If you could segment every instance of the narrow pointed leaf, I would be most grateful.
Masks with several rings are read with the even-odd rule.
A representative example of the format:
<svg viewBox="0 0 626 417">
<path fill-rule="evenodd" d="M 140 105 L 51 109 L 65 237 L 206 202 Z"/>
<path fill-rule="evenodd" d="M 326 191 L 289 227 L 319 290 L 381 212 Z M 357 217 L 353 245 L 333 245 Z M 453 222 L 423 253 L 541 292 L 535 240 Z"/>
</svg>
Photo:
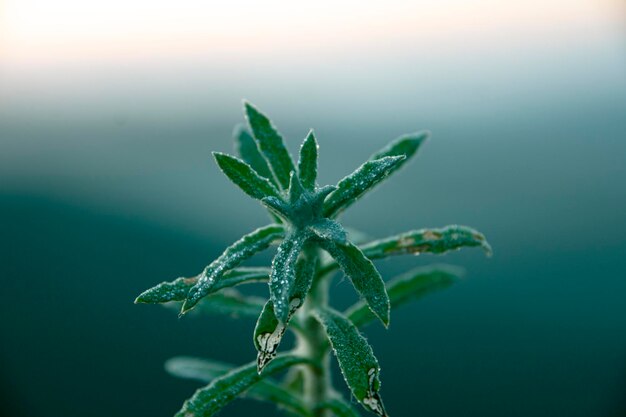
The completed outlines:
<svg viewBox="0 0 626 417">
<path fill-rule="evenodd" d="M 288 189 L 289 201 L 292 205 L 297 202 L 304 192 L 303 187 L 295 171 L 290 174 L 289 191 Z"/>
<path fill-rule="evenodd" d="M 412 231 L 380 240 L 374 241 L 361 247 L 366 256 L 371 259 L 378 259 L 393 255 L 429 253 L 440 254 L 465 247 L 481 247 L 489 256 L 491 253 L 491 248 L 486 240 L 484 235 L 474 229 L 464 226 L 453 225 L 438 229 L 423 229 Z"/>
<path fill-rule="evenodd" d="M 402 156 L 388 156 L 375 160 L 366 162 L 350 175 L 344 178 L 337 184 L 338 189 L 331 194 L 326 200 L 324 204 L 324 213 L 325 217 L 330 217 L 335 216 L 352 204 L 361 196 L 383 180 L 406 157 Z"/>
<path fill-rule="evenodd" d="M 232 269 L 239 265 L 242 261 L 267 248 L 275 241 L 284 237 L 284 231 L 283 226 L 273 225 L 257 229 L 234 243 L 223 252 L 218 258 L 205 268 L 198 278 L 198 282 L 191 288 L 182 307 L 181 314 L 185 313 L 196 305 L 199 300 L 211 291 L 211 289 L 223 276 L 227 271 Z"/>
<path fill-rule="evenodd" d="M 182 277 L 170 282 L 163 282 L 145 291 L 136 298 L 135 303 L 145 303 L 152 304 L 163 303 L 173 301 L 184 301 L 190 289 L 198 282 L 199 276 L 193 277 Z M 218 291 L 224 288 L 233 287 L 241 284 L 257 282 L 267 282 L 269 279 L 270 268 L 254 267 L 255 268 L 244 267 L 240 267 L 227 272 L 224 275 L 211 289 L 210 293 Z"/>
<path fill-rule="evenodd" d="M 343 244 L 347 244 L 347 234 L 343 227 L 337 222 L 333 220 L 325 218 L 322 218 L 315 222 L 310 225 L 309 227 L 312 232 L 321 239 L 325 240 L 329 240 L 338 243 Z"/>
<path fill-rule="evenodd" d="M 286 148 L 282 137 L 278 132 L 269 119 L 250 103 L 244 102 L 245 111 L 249 125 L 257 142 L 258 146 L 268 163 L 278 183 L 284 190 L 288 189 L 290 173 L 296 171 L 293 162 Z"/>
<path fill-rule="evenodd" d="M 387 416 L 379 393 L 380 385 L 379 375 L 380 369 L 378 362 L 374 355 L 371 347 L 359 332 L 355 325 L 340 313 L 330 309 L 316 310 L 316 315 L 319 321 L 325 329 L 345 380 L 355 398 L 367 409 L 380 416 Z"/>
<path fill-rule="evenodd" d="M 169 374 L 179 378 L 190 379 L 206 383 L 210 383 L 214 379 L 232 370 L 234 366 L 222 362 L 191 357 L 179 356 L 167 360 L 164 365 L 165 369 Z"/>
<path fill-rule="evenodd" d="M 433 292 L 447 288 L 457 281 L 461 275 L 460 269 L 447 266 L 435 266 L 433 267 L 419 267 L 407 272 L 392 279 L 386 284 L 387 292 L 389 296 L 392 309 L 396 308 L 411 301 L 417 300 Z M 359 302 L 346 310 L 345 315 L 358 327 L 365 325 L 374 320 L 375 316 L 371 312 L 365 303 Z"/>
<path fill-rule="evenodd" d="M 289 314 L 291 315 L 303 304 L 308 294 L 311 287 L 317 265 L 317 255 L 312 253 L 313 248 L 307 244 L 302 251 L 302 255 L 298 260 L 296 264 L 296 280 L 293 286 L 290 297 L 290 305 L 293 307 Z"/>
<path fill-rule="evenodd" d="M 278 197 L 279 193 L 269 180 L 261 176 L 246 163 L 232 156 L 214 151 L 213 155 L 219 167 L 230 180 L 242 189 L 245 193 L 254 198 L 259 200 L 269 196 Z"/>
<path fill-rule="evenodd" d="M 257 357 L 257 364 L 259 373 L 275 357 L 279 346 L 286 330 L 287 324 L 293 315 L 302 305 L 311 287 L 313 277 L 316 265 L 316 259 L 305 251 L 304 254 L 296 263 L 296 272 L 295 281 L 292 287 L 288 303 L 289 307 L 288 316 L 283 324 L 276 317 L 272 301 L 267 301 L 257 321 L 254 333 L 254 343 L 258 352 Z"/>
<path fill-rule="evenodd" d="M 269 211 L 274 218 L 276 218 L 278 223 L 283 222 L 288 222 L 291 214 L 291 209 L 282 199 L 275 197 L 271 197 L 262 198 L 261 202 Z"/>
<path fill-rule="evenodd" d="M 403 135 L 392 141 L 386 146 L 371 156 L 369 160 L 374 160 L 389 156 L 397 156 L 402 155 L 406 157 L 406 158 L 395 165 L 390 172 L 391 173 L 397 170 L 405 164 L 415 155 L 422 144 L 427 140 L 430 135 L 430 133 L 426 131 L 421 131 L 419 132 Z"/>
<path fill-rule="evenodd" d="M 242 125 L 237 125 L 234 130 L 233 134 L 235 142 L 235 149 L 237 153 L 246 163 L 262 177 L 266 178 L 275 185 L 277 185 L 267 162 L 261 154 L 253 137 Z"/>
<path fill-rule="evenodd" d="M 310 131 L 303 143 L 301 147 L 298 165 L 298 174 L 301 182 L 304 188 L 309 191 L 313 191 L 315 189 L 317 174 L 318 144 L 313 131 Z"/>
<path fill-rule="evenodd" d="M 337 417 L 360 417 L 360 415 L 356 409 L 353 406 L 342 399 L 338 398 L 332 398 L 317 405 L 316 409 L 321 410 L 330 410 Z"/>
<path fill-rule="evenodd" d="M 210 417 L 214 415 L 238 396 L 246 391 L 256 383 L 271 375 L 289 367 L 308 362 L 305 358 L 292 355 L 285 355 L 278 357 L 267 366 L 261 375 L 257 373 L 256 363 L 254 362 L 233 370 L 213 380 L 209 385 L 196 391 L 192 397 L 185 402 L 182 408 L 174 417 Z"/>
<path fill-rule="evenodd" d="M 256 318 L 260 313 L 264 304 L 264 298 L 253 296 L 245 296 L 233 289 L 225 289 L 224 291 L 210 295 L 202 299 L 197 305 L 192 312 L 201 315 L 224 315 L 236 318 Z"/>
<path fill-rule="evenodd" d="M 224 315 L 236 318 L 256 318 L 261 312 L 265 302 L 265 299 L 253 296 L 245 296 L 234 289 L 227 288 L 220 292 L 211 294 L 199 301 L 195 308 L 188 313 L 194 315 Z M 181 307 L 181 302 L 170 302 L 161 304 L 161 305 L 179 312 Z"/>
<path fill-rule="evenodd" d="M 165 362 L 165 368 L 167 372 L 174 376 L 182 378 L 196 380 L 201 382 L 208 383 L 234 369 L 234 366 L 220 362 L 190 357 L 174 357 Z M 274 381 L 269 378 L 267 378 L 252 385 L 249 390 L 242 394 L 246 397 L 275 404 L 300 415 L 307 416 L 311 414 L 303 399 L 280 386 Z"/>
<path fill-rule="evenodd" d="M 276 317 L 281 323 L 286 323 L 291 309 L 290 299 L 296 279 L 296 262 L 303 247 L 309 237 L 308 234 L 302 231 L 295 231 L 286 236 L 278 248 L 277 252 L 272 262 L 272 269 L 270 275 L 269 287 L 270 291 L 270 300 L 272 301 Z"/>
<path fill-rule="evenodd" d="M 360 295 L 366 302 L 371 310 L 382 322 L 387 327 L 389 323 L 389 316 L 390 308 L 389 299 L 385 287 L 384 281 L 371 261 L 355 246 L 350 243 L 345 245 L 337 244 L 331 241 L 320 241 L 320 245 L 335 259 L 339 266 L 351 281 L 354 287 Z"/>
<path fill-rule="evenodd" d="M 280 323 L 275 315 L 272 301 L 268 300 L 259 316 L 254 332 L 254 343 L 257 350 L 257 369 L 259 374 L 267 364 L 275 357 L 279 346 L 286 329 L 286 324 Z"/>
</svg>

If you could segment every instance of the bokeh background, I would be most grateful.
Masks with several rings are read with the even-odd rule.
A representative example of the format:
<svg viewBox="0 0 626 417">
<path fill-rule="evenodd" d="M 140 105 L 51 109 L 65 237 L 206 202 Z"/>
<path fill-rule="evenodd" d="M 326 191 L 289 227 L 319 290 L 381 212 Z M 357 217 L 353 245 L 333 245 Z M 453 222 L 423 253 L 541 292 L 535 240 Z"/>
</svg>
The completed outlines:
<svg viewBox="0 0 626 417">
<path fill-rule="evenodd" d="M 464 266 L 467 278 L 453 288 L 394 312 L 390 329 L 372 325 L 365 331 L 381 362 L 384 397 L 391 416 L 527 416 L 626 417 L 626 4 L 620 0 L 330 1 L 302 2 L 109 0 L 105 2 L 66 0 L 3 0 L 0 4 L 0 405 L 3 415 L 31 417 L 114 416 L 171 416 L 198 385 L 167 376 L 161 364 L 178 354 L 204 356 L 234 363 L 248 363 L 255 355 L 251 339 L 254 322 L 217 318 L 178 318 L 169 310 L 131 303 L 139 292 L 161 281 L 196 274 L 237 237 L 267 221 L 263 209 L 230 184 L 211 162 L 210 150 L 230 151 L 232 126 L 242 121 L 241 98 L 248 98 L 274 119 L 294 152 L 310 127 L 315 127 L 321 147 L 320 183 L 335 183 L 386 142 L 403 133 L 428 128 L 434 135 L 415 161 L 346 214 L 343 222 L 379 237 L 414 228 L 460 223 L 473 226 L 486 233 L 496 252 L 490 260 L 472 249 L 443 257 L 419 256 L 378 263 L 385 277 L 412 266 L 443 262 Z M 275 416 L 273 406 L 240 400 L 221 412 L 225 416 Z M 342 307 L 355 300 L 349 283 L 338 277 L 333 285 L 333 302 Z M 269 261 L 268 253 L 255 259 L 256 265 Z"/>
</svg>

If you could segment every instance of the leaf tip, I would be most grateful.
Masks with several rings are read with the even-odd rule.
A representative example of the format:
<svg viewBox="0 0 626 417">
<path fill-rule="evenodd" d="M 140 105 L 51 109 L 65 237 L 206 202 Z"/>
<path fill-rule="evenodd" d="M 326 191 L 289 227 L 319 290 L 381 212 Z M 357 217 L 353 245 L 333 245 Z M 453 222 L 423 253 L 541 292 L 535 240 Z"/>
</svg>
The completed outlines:
<svg viewBox="0 0 626 417">
<path fill-rule="evenodd" d="M 486 256 L 486 257 L 491 258 L 493 255 L 493 249 L 491 245 L 485 240 L 484 240 L 481 245 L 482 248 Z"/>
<path fill-rule="evenodd" d="M 224 153 L 216 151 L 212 151 L 211 154 L 219 166 L 220 162 L 228 157 L 228 155 Z"/>
<path fill-rule="evenodd" d="M 135 298 L 134 303 L 135 304 L 143 304 L 150 303 L 149 294 L 150 296 L 150 289 L 144 291 Z"/>
<path fill-rule="evenodd" d="M 390 314 L 388 310 L 386 317 L 385 315 L 381 320 L 385 329 L 388 329 L 390 324 Z"/>
<path fill-rule="evenodd" d="M 243 99 L 242 102 L 244 109 L 245 114 L 249 117 L 248 118 L 252 115 L 260 113 L 256 106 L 246 99 Z"/>
<path fill-rule="evenodd" d="M 193 309 L 196 303 L 192 303 L 189 299 L 186 299 L 183 303 L 183 304 L 180 311 L 178 315 L 179 318 L 181 318 L 185 315 L 192 309 Z"/>
</svg>

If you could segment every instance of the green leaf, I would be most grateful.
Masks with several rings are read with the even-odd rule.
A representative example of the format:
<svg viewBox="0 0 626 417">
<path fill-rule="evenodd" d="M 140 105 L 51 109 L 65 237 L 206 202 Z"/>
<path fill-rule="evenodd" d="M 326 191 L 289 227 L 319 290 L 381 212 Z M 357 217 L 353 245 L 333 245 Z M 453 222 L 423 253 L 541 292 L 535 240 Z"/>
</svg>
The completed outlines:
<svg viewBox="0 0 626 417">
<path fill-rule="evenodd" d="M 367 161 L 351 174 L 344 178 L 337 184 L 338 189 L 331 194 L 329 196 L 324 203 L 324 217 L 331 217 L 335 216 L 352 204 L 361 196 L 383 180 L 406 157 L 402 156 L 389 156 L 383 158 L 371 161 Z"/>
<path fill-rule="evenodd" d="M 263 369 L 271 360 L 275 358 L 279 346 L 286 329 L 286 324 L 280 323 L 275 315 L 272 301 L 268 300 L 265 305 L 257 321 L 254 332 L 254 343 L 257 350 L 257 369 L 260 374 Z"/>
<path fill-rule="evenodd" d="M 433 292 L 447 288 L 459 279 L 462 273 L 460 269 L 443 265 L 445 266 L 418 267 L 394 278 L 387 283 L 386 288 L 390 299 L 391 309 L 396 308 L 411 301 L 417 300 Z M 344 314 L 358 327 L 362 326 L 375 319 L 375 316 L 371 313 L 366 304 L 362 302 L 358 302 L 348 309 Z"/>
<path fill-rule="evenodd" d="M 271 169 L 281 188 L 285 190 L 288 189 L 290 173 L 296 171 L 293 162 L 285 146 L 283 139 L 271 122 L 264 114 L 260 113 L 258 109 L 248 102 L 244 102 L 245 111 L 249 125 L 257 142 L 258 147 L 268 162 Z"/>
<path fill-rule="evenodd" d="M 266 197 L 261 200 L 261 203 L 273 214 L 282 220 L 288 221 L 291 215 L 291 209 L 289 205 L 281 199 L 276 197 Z"/>
<path fill-rule="evenodd" d="M 364 299 L 373 313 L 379 318 L 387 328 L 389 321 L 390 306 L 388 296 L 386 292 L 384 281 L 373 264 L 361 251 L 361 250 L 349 242 L 345 245 L 337 244 L 331 241 L 323 240 L 319 243 L 337 262 L 340 267 L 350 280 L 357 291 Z"/>
<path fill-rule="evenodd" d="M 269 196 L 278 197 L 279 193 L 269 180 L 261 176 L 246 163 L 232 156 L 217 152 L 213 152 L 214 157 L 219 167 L 230 180 L 242 189 L 245 193 L 254 198 L 259 200 Z"/>
<path fill-rule="evenodd" d="M 296 203 L 304 193 L 304 189 L 295 171 L 290 174 L 289 190 L 288 188 L 289 201 L 292 205 Z"/>
<path fill-rule="evenodd" d="M 380 416 L 387 416 L 379 393 L 380 385 L 379 375 L 380 369 L 378 362 L 373 353 L 372 349 L 353 323 L 340 313 L 330 309 L 323 309 L 315 312 L 319 321 L 325 329 L 345 380 L 355 398 L 367 409 Z"/>
<path fill-rule="evenodd" d="M 251 296 L 245 296 L 233 289 L 226 289 L 221 292 L 209 295 L 201 300 L 193 311 L 193 313 L 208 315 L 225 315 L 237 318 L 256 318 L 260 313 L 265 301 L 263 298 Z"/>
<path fill-rule="evenodd" d="M 197 283 L 199 276 L 187 278 L 182 277 L 170 282 L 163 282 L 143 292 L 136 298 L 135 303 L 145 303 L 152 304 L 163 303 L 173 301 L 184 301 L 190 289 Z M 225 273 L 221 280 L 219 281 L 211 288 L 210 293 L 218 291 L 222 289 L 235 286 L 246 283 L 259 282 L 265 282 L 269 280 L 269 268 L 255 267 L 251 268 L 247 267 L 241 267 L 232 270 Z"/>
<path fill-rule="evenodd" d="M 489 256 L 491 253 L 491 248 L 486 240 L 484 235 L 474 229 L 464 226 L 453 225 L 438 229 L 424 229 L 412 231 L 384 239 L 371 242 L 361 247 L 365 255 L 371 259 L 378 259 L 393 255 L 429 253 L 440 254 L 465 247 L 481 247 Z"/>
<path fill-rule="evenodd" d="M 235 149 L 238 155 L 248 164 L 261 176 L 267 179 L 277 186 L 275 180 L 267 162 L 261 154 L 253 137 L 241 124 L 240 124 L 235 127 L 233 134 L 235 141 Z"/>
<path fill-rule="evenodd" d="M 209 417 L 214 415 L 238 396 L 243 393 L 256 383 L 267 377 L 284 369 L 289 367 L 307 362 L 307 359 L 292 355 L 280 355 L 267 366 L 262 374 L 257 374 L 256 362 L 252 362 L 246 365 L 231 371 L 213 380 L 209 385 L 196 391 L 193 396 L 184 403 L 182 408 L 174 417 Z"/>
<path fill-rule="evenodd" d="M 421 131 L 419 132 L 403 135 L 392 141 L 386 146 L 371 156 L 369 160 L 376 160 L 388 156 L 397 156 L 404 155 L 406 158 L 398 163 L 388 172 L 391 173 L 397 170 L 405 164 L 415 155 L 422 144 L 427 140 L 430 135 L 430 133 L 426 131 Z"/>
<path fill-rule="evenodd" d="M 298 165 L 298 174 L 301 182 L 304 188 L 309 191 L 313 191 L 315 189 L 317 174 L 318 144 L 312 129 L 305 139 L 300 149 L 300 153 Z"/>
<path fill-rule="evenodd" d="M 293 315 L 296 309 L 300 307 L 304 302 L 308 294 L 311 287 L 317 265 L 317 257 L 315 253 L 315 248 L 307 244 L 304 248 L 301 255 L 296 264 L 296 279 L 291 292 L 290 299 L 290 304 L 295 308 L 290 311 L 290 315 Z"/>
<path fill-rule="evenodd" d="M 286 323 L 290 312 L 295 307 L 289 304 L 296 278 L 296 262 L 301 251 L 309 236 L 305 231 L 297 230 L 288 234 L 278 248 L 275 257 L 273 258 L 269 284 L 270 294 L 270 299 L 273 304 L 276 317 L 281 323 Z"/>
<path fill-rule="evenodd" d="M 317 404 L 316 409 L 321 410 L 330 410 L 337 417 L 360 417 L 360 414 L 348 403 L 342 399 L 338 398 L 333 398 Z"/>
<path fill-rule="evenodd" d="M 182 378 L 196 380 L 201 382 L 208 383 L 232 370 L 234 366 L 220 362 L 190 357 L 175 357 L 166 361 L 165 366 L 166 371 L 174 376 Z M 311 414 L 309 409 L 301 398 L 288 390 L 280 386 L 269 378 L 267 378 L 252 385 L 249 390 L 244 393 L 244 396 L 260 401 L 264 401 L 278 405 L 288 410 L 300 415 L 307 416 Z"/>
<path fill-rule="evenodd" d="M 230 287 L 220 292 L 211 294 L 203 298 L 189 314 L 196 315 L 226 315 L 235 318 L 256 318 L 261 312 L 266 299 L 253 296 L 245 296 Z M 181 302 L 168 302 L 160 305 L 180 311 Z"/>
<path fill-rule="evenodd" d="M 309 228 L 315 235 L 321 239 L 325 240 L 329 240 L 338 243 L 343 244 L 347 244 L 347 234 L 343 227 L 337 222 L 333 220 L 325 218 L 321 218 L 310 225 Z"/>
<path fill-rule="evenodd" d="M 254 333 L 254 343 L 258 352 L 257 357 L 257 364 L 259 372 L 276 356 L 277 350 L 281 342 L 287 327 L 287 324 L 293 315 L 302 305 L 310 289 L 316 265 L 316 259 L 305 250 L 302 257 L 296 262 L 295 281 L 291 289 L 288 301 L 289 308 L 288 315 L 282 324 L 276 317 L 272 301 L 267 301 L 257 321 Z"/>
<path fill-rule="evenodd" d="M 222 362 L 191 357 L 179 356 L 167 360 L 164 365 L 165 369 L 169 374 L 180 378 L 196 380 L 201 382 L 208 383 L 214 379 L 230 371 L 234 366 Z"/>
<path fill-rule="evenodd" d="M 212 287 L 220 280 L 227 271 L 232 269 L 239 265 L 242 261 L 267 248 L 275 241 L 281 239 L 284 235 L 284 230 L 282 226 L 276 225 L 270 225 L 258 229 L 244 236 L 229 247 L 215 260 L 209 265 L 204 270 L 199 276 L 198 281 L 190 290 L 182 307 L 181 314 L 184 314 L 195 306 L 199 300 L 210 292 Z"/>
</svg>

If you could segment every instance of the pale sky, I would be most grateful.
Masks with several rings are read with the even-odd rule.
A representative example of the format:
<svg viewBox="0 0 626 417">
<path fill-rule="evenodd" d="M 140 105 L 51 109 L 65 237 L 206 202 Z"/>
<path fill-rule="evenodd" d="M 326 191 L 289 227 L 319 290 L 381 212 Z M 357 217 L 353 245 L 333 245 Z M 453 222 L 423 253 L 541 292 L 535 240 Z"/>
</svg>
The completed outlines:
<svg viewBox="0 0 626 417">
<path fill-rule="evenodd" d="M 92 56 L 117 58 L 134 54 L 164 55 L 191 54 L 208 50 L 232 54 L 263 50 L 322 49 L 345 46 L 366 47 L 373 41 L 408 41 L 427 38 L 435 41 L 452 36 L 482 36 L 491 38 L 543 28 L 565 27 L 583 32 L 591 26 L 619 22 L 624 11 L 624 3 L 617 0 L 528 0 L 521 2 L 486 0 L 463 1 L 457 0 L 425 1 L 396 0 L 388 1 L 346 0 L 318 0 L 314 2 L 267 0 L 263 1 L 243 0 L 214 1 L 210 0 L 109 0 L 105 2 L 82 0 L 4 0 L 0 6 L 0 53 L 11 61 L 36 63 L 80 59 Z"/>
</svg>

